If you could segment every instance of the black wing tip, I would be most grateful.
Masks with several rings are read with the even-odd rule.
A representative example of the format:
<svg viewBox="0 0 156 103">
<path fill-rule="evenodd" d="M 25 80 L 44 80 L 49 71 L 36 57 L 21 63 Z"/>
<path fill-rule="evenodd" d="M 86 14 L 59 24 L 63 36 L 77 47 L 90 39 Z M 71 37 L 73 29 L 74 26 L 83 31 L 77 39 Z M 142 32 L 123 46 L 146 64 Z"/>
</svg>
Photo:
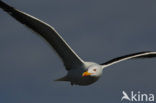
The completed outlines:
<svg viewBox="0 0 156 103">
<path fill-rule="evenodd" d="M 140 56 L 133 59 L 137 59 L 141 58 L 142 59 L 147 58 L 151 58 L 156 57 L 156 52 L 150 51 L 144 53 L 148 53 L 150 54 Z"/>
<path fill-rule="evenodd" d="M 0 1 L 0 8 L 1 8 L 5 11 L 7 12 L 11 12 L 15 9 L 1 0 Z"/>
</svg>

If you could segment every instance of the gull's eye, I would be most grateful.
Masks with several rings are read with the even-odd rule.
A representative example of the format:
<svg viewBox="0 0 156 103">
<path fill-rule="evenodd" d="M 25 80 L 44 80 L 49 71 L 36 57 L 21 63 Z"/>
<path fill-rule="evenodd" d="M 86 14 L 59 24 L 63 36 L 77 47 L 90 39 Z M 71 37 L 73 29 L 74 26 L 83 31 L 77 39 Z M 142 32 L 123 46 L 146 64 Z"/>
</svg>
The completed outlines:
<svg viewBox="0 0 156 103">
<path fill-rule="evenodd" d="M 93 71 L 96 71 L 96 69 L 93 69 Z"/>
</svg>

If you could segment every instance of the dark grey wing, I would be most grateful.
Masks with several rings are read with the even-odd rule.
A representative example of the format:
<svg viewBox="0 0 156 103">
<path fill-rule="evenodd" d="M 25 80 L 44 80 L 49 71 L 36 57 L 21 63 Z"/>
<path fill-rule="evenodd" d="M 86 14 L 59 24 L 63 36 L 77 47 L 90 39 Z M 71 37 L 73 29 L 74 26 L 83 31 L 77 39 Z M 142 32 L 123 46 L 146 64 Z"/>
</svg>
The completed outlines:
<svg viewBox="0 0 156 103">
<path fill-rule="evenodd" d="M 156 57 L 156 52 L 146 51 L 144 52 L 140 52 L 127 55 L 115 58 L 111 60 L 101 64 L 102 65 L 105 67 L 112 65 L 125 60 L 136 58 L 149 58 Z"/>
<path fill-rule="evenodd" d="M 69 69 L 73 68 L 83 65 L 83 61 L 70 47 L 63 39 L 55 30 L 55 29 L 48 24 L 30 15 L 16 9 L 3 2 L 0 0 L 0 8 L 1 8 L 8 13 L 17 20 L 23 24 L 24 24 L 28 27 L 32 29 L 32 30 L 36 32 L 46 40 L 55 50 L 61 58 L 62 59 L 65 66 L 67 70 L 71 70 Z"/>
</svg>

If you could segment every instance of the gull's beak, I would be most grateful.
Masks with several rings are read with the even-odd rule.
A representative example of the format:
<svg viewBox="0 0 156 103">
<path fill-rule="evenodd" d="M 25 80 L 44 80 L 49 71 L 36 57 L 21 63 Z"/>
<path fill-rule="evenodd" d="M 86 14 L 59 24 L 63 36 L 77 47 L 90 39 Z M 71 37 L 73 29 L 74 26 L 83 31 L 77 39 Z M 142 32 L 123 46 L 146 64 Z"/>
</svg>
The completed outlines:
<svg viewBox="0 0 156 103">
<path fill-rule="evenodd" d="M 89 76 L 93 73 L 90 73 L 87 71 L 82 74 L 83 77 L 88 76 Z"/>
</svg>

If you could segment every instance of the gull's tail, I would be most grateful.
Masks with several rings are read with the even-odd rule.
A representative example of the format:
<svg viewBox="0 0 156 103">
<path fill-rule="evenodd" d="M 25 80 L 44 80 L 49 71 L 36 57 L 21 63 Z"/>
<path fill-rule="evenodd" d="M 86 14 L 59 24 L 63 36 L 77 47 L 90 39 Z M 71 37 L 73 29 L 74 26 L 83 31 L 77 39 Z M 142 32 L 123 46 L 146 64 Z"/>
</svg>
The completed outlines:
<svg viewBox="0 0 156 103">
<path fill-rule="evenodd" d="M 55 81 L 68 81 L 68 79 L 65 75 L 64 77 L 62 77 L 58 79 L 54 80 Z"/>
</svg>

